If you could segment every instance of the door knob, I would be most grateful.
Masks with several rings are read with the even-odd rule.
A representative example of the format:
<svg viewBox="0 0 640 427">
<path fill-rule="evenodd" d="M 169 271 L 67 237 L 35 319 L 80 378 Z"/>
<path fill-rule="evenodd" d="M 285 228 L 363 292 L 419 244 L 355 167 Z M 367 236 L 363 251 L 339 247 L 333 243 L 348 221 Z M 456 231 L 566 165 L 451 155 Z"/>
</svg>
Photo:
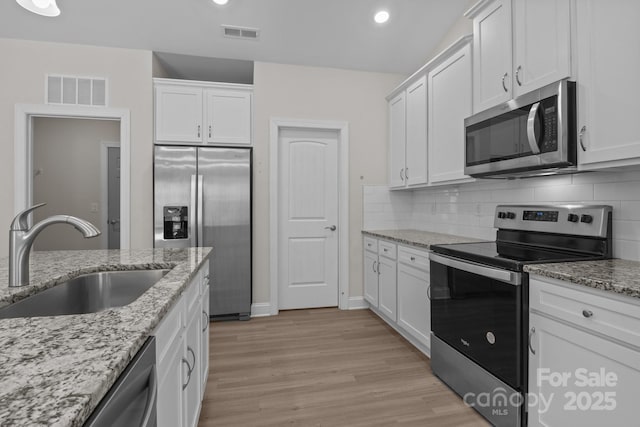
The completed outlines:
<svg viewBox="0 0 640 427">
<path fill-rule="evenodd" d="M 335 225 L 331 225 L 333 226 L 328 226 L 323 228 L 328 229 L 332 231 L 335 231 L 337 227 Z"/>
</svg>

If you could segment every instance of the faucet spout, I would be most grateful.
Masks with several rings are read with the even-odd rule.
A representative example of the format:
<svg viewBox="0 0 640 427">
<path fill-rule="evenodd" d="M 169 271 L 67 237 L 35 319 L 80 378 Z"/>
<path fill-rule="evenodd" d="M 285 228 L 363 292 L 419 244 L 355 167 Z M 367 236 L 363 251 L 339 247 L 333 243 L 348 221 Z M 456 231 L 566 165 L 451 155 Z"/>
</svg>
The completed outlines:
<svg viewBox="0 0 640 427">
<path fill-rule="evenodd" d="M 27 209 L 18 214 L 14 219 L 10 228 L 9 269 L 9 287 L 17 287 L 29 284 L 29 262 L 31 249 L 35 239 L 44 229 L 53 224 L 62 223 L 67 223 L 73 226 L 82 233 L 85 238 L 90 238 L 95 237 L 101 234 L 100 230 L 88 221 L 69 215 L 55 215 L 47 218 L 39 222 L 29 229 L 27 219 L 29 213 L 35 209 L 45 205 L 44 203 Z"/>
</svg>

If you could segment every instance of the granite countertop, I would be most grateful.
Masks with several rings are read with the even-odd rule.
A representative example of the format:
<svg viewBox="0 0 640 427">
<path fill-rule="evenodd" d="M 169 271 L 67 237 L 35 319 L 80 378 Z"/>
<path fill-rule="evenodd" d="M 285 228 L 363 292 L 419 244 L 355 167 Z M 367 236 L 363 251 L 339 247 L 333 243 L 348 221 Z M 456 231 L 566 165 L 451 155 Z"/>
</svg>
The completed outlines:
<svg viewBox="0 0 640 427">
<path fill-rule="evenodd" d="M 462 243 L 469 242 L 477 242 L 479 239 L 465 237 L 424 231 L 409 229 L 401 229 L 399 230 L 362 230 L 362 234 L 378 238 L 382 238 L 394 241 L 399 243 L 411 245 L 430 250 L 430 246 L 440 244 Z"/>
<path fill-rule="evenodd" d="M 611 260 L 584 261 L 527 265 L 523 269 L 531 274 L 565 281 L 580 285 L 636 298 L 640 298 L 640 262 L 620 259 L 609 259 Z"/>
<path fill-rule="evenodd" d="M 81 426 L 145 342 L 152 331 L 177 300 L 200 266 L 210 256 L 211 248 L 188 248 L 182 249 L 105 250 L 33 252 L 31 256 L 31 285 L 16 289 L 8 289 L 7 259 L 0 259 L 0 306 L 19 300 L 77 275 L 96 271 L 171 268 L 170 272 L 132 303 L 126 306 L 89 314 L 28 318 L 0 319 L 0 426 Z"/>
</svg>

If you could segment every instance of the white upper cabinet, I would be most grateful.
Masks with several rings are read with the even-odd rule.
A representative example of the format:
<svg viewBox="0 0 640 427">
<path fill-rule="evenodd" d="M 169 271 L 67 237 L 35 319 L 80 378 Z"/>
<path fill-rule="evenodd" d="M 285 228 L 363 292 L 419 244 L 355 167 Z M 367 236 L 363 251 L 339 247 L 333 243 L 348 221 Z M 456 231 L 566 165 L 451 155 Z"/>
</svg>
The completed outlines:
<svg viewBox="0 0 640 427">
<path fill-rule="evenodd" d="M 388 105 L 389 111 L 389 139 L 390 161 L 389 172 L 390 176 L 389 183 L 392 188 L 401 188 L 405 186 L 405 175 L 404 175 L 406 156 L 406 102 L 405 93 L 404 91 L 399 94 L 390 100 Z"/>
<path fill-rule="evenodd" d="M 202 88 L 190 87 L 172 86 L 156 86 L 155 91 L 155 140 L 161 142 L 171 142 L 176 141 L 197 143 L 202 141 Z"/>
<path fill-rule="evenodd" d="M 424 76 L 408 87 L 406 91 L 406 148 L 405 181 L 408 186 L 423 185 L 427 183 L 427 89 L 426 76 Z"/>
<path fill-rule="evenodd" d="M 597 0 L 579 0 L 577 4 L 577 34 L 578 130 L 578 154 L 579 168 L 583 170 L 605 167 L 624 166 L 640 163 L 640 134 L 637 129 L 637 122 L 640 117 L 640 105 L 637 98 L 640 93 L 640 82 L 637 71 L 640 67 L 640 50 L 637 45 L 640 38 L 640 27 L 637 22 L 640 15 L 640 2 L 629 0 L 613 0 L 604 2 Z"/>
<path fill-rule="evenodd" d="M 511 0 L 495 0 L 488 5 L 473 18 L 474 38 L 474 57 L 473 61 L 474 79 L 474 111 L 481 111 L 508 100 L 512 98 L 511 84 L 512 80 L 512 41 L 511 18 Z"/>
<path fill-rule="evenodd" d="M 571 75 L 571 0 L 483 0 L 469 10 L 465 16 L 473 18 L 474 36 L 474 112 L 481 111 Z"/>
<path fill-rule="evenodd" d="M 194 143 L 217 144 L 250 145 L 252 140 L 252 90 L 250 85 L 236 85 L 216 83 L 185 81 L 166 79 L 154 79 L 155 91 L 155 141 L 162 143 Z"/>
<path fill-rule="evenodd" d="M 206 101 L 206 107 L 207 127 L 205 137 L 207 143 L 245 144 L 247 145 L 251 144 L 251 93 L 240 91 L 217 89 L 209 89 L 205 91 Z"/>
<path fill-rule="evenodd" d="M 428 73 L 428 101 L 429 181 L 432 184 L 457 182 L 471 178 L 464 174 L 465 144 L 464 119 L 472 114 L 472 69 L 471 46 L 467 43 L 442 63 Z"/>
<path fill-rule="evenodd" d="M 514 97 L 518 96 L 570 76 L 571 72 L 571 4 L 569 0 L 513 0 L 513 7 L 514 24 L 513 29 L 514 41 L 513 47 Z"/>
</svg>

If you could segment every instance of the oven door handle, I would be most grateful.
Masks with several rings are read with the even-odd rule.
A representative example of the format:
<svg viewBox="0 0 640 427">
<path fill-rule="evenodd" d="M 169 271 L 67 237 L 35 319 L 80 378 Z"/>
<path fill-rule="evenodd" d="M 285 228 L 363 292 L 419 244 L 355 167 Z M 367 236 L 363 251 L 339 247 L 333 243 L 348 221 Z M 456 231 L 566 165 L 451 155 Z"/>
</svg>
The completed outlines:
<svg viewBox="0 0 640 427">
<path fill-rule="evenodd" d="M 467 261 L 461 261 L 448 257 L 443 256 L 438 254 L 430 253 L 429 257 L 431 261 L 464 271 L 504 282 L 517 286 L 521 285 L 522 281 L 522 274 L 517 272 L 513 272 L 506 270 L 493 268 Z"/>
</svg>

